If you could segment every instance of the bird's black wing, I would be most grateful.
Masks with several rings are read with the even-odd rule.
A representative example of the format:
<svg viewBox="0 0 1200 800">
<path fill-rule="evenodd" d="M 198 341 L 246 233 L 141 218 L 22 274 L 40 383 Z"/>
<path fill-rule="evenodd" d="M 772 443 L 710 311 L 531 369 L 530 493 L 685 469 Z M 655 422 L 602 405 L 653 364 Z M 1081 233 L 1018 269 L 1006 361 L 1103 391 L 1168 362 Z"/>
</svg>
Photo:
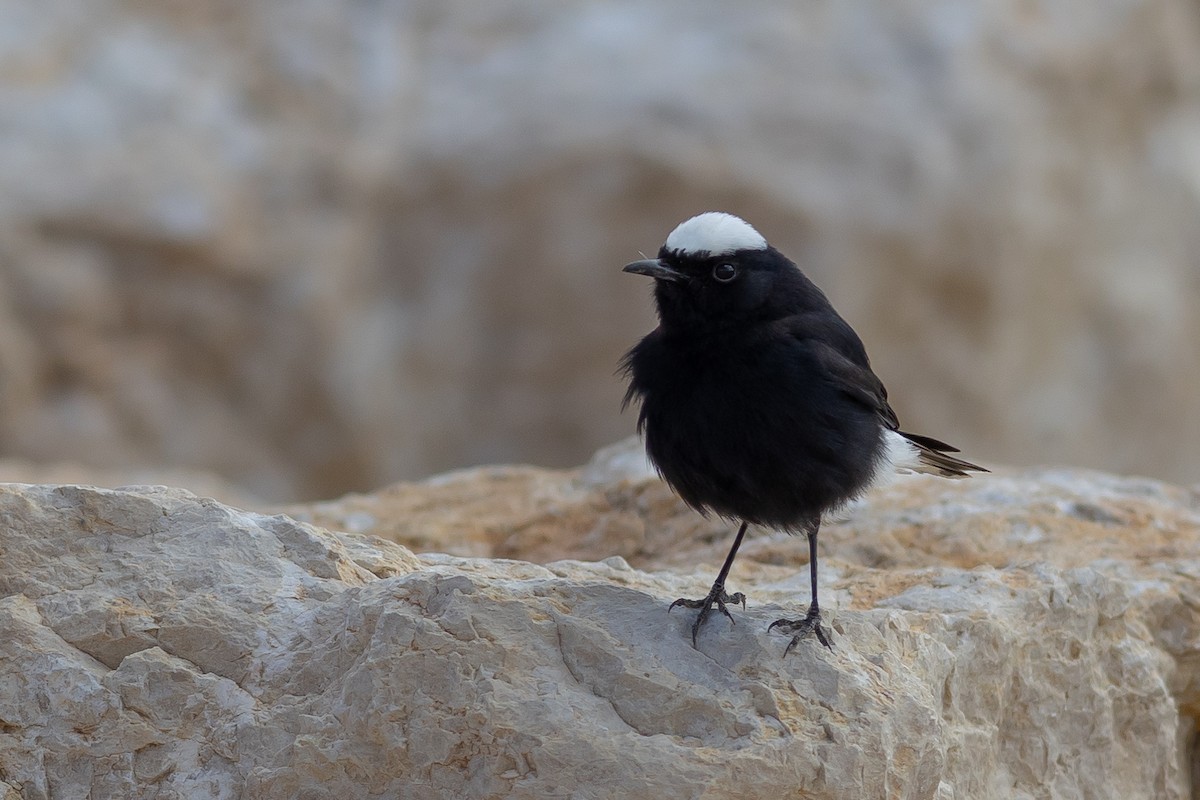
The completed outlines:
<svg viewBox="0 0 1200 800">
<path fill-rule="evenodd" d="M 898 431 L 899 423 L 897 416 L 888 402 L 886 389 L 880 380 L 869 368 L 858 365 L 828 345 L 821 343 L 813 343 L 810 348 L 827 375 L 847 396 L 874 411 L 888 428 Z"/>
<path fill-rule="evenodd" d="M 787 321 L 788 332 L 803 345 L 827 378 L 849 398 L 874 412 L 885 426 L 903 437 L 917 447 L 919 463 L 915 470 L 950 477 L 962 477 L 972 471 L 987 472 L 985 468 L 952 456 L 958 449 L 934 438 L 900 431 L 898 417 L 888 402 L 886 388 L 870 368 L 864 347 L 852 328 L 835 313 L 797 315 Z"/>
<path fill-rule="evenodd" d="M 876 413 L 888 428 L 898 431 L 898 418 L 888 402 L 887 391 L 880 379 L 871 370 L 865 350 L 859 337 L 847 323 L 830 310 L 824 313 L 803 314 L 788 318 L 785 322 L 789 334 L 803 344 L 827 377 L 848 397 Z"/>
</svg>

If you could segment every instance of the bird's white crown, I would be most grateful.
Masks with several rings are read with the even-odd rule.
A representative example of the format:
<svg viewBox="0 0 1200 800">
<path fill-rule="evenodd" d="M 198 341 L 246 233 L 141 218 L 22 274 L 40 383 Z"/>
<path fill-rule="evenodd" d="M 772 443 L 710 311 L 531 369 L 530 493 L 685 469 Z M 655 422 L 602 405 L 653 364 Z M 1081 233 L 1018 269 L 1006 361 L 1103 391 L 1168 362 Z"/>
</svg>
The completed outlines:
<svg viewBox="0 0 1200 800">
<path fill-rule="evenodd" d="M 729 254 L 739 250 L 760 250 L 768 248 L 764 237 L 750 225 L 739 217 L 723 212 L 706 212 L 682 222 L 668 236 L 664 246 L 669 250 L 686 254 L 694 254 L 704 252 L 716 256 Z"/>
</svg>

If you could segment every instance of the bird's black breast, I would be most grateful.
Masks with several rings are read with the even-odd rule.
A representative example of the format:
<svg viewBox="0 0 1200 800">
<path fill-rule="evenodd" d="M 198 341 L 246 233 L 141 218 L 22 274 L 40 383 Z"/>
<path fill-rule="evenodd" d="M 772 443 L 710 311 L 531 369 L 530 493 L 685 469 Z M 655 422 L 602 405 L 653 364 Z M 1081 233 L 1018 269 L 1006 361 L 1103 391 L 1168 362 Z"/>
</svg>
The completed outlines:
<svg viewBox="0 0 1200 800">
<path fill-rule="evenodd" d="M 882 443 L 879 416 L 847 396 L 824 372 L 811 346 L 775 326 L 766 324 L 735 332 L 724 331 L 701 337 L 670 336 L 659 329 L 642 340 L 627 356 L 626 365 L 631 379 L 629 397 L 641 399 L 639 427 L 644 433 L 648 455 L 671 486 L 694 508 L 784 529 L 801 530 L 823 512 L 856 496 L 870 482 Z"/>
</svg>

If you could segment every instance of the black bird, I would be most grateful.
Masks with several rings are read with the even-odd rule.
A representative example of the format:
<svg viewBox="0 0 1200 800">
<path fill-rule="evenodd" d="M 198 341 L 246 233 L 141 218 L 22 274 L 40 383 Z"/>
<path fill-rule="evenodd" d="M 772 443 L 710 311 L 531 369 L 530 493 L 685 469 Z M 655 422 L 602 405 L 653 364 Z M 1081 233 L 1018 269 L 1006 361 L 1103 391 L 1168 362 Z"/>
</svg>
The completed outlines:
<svg viewBox="0 0 1200 800">
<path fill-rule="evenodd" d="M 901 431 L 883 384 L 872 371 L 862 341 L 817 286 L 745 221 L 727 213 L 707 212 L 681 223 L 667 238 L 656 258 L 630 263 L 623 271 L 652 277 L 660 325 L 627 353 L 621 365 L 630 380 L 623 407 L 640 399 L 638 427 L 655 468 L 689 506 L 706 515 L 710 511 L 742 523 L 709 595 L 701 600 L 679 599 L 671 604 L 701 610 L 691 629 L 694 647 L 699 628 L 715 607 L 733 622 L 726 604 L 746 603 L 743 593 L 726 594 L 724 584 L 749 523 L 807 535 L 810 553 L 811 603 L 803 619 L 779 619 L 769 626 L 794 635 L 784 655 L 808 634 L 832 648 L 822 624 L 817 595 L 817 538 L 822 515 L 845 504 L 894 472 L 925 472 L 954 478 L 985 469 L 950 455 L 958 450 L 938 440 Z"/>
</svg>

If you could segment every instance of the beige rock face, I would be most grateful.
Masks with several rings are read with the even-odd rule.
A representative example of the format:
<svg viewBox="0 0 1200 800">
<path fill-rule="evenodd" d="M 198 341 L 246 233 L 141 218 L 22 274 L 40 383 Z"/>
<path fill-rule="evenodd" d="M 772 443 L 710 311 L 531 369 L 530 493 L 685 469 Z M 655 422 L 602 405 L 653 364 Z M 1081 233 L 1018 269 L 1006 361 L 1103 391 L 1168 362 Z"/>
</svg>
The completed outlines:
<svg viewBox="0 0 1200 800">
<path fill-rule="evenodd" d="M 783 659 L 784 637 L 765 632 L 771 620 L 802 612 L 808 581 L 799 542 L 763 534 L 750 542 L 730 581 L 749 596 L 749 609 L 707 625 L 693 650 L 687 614 L 665 611 L 671 599 L 704 592 L 729 538 L 716 523 L 695 524 L 625 448 L 617 446 L 580 471 L 479 470 L 310 509 L 311 516 L 376 526 L 411 541 L 418 533 L 389 515 L 404 513 L 422 522 L 425 546 L 559 558 L 574 551 L 603 561 L 556 560 L 545 563 L 413 552 L 397 543 L 235 509 L 175 489 L 0 486 L 0 787 L 14 797 L 473 798 L 992 798 L 1189 798 L 1194 771 L 1194 710 L 1200 706 L 1200 500 L 1195 493 L 1150 481 L 1075 471 L 1010 472 L 959 482 L 912 479 L 873 495 L 825 532 L 822 580 L 836 642 L 832 652 L 807 642 Z M 635 531 L 637 520 L 664 533 L 617 536 L 605 554 L 599 530 Z M 625 554 L 655 571 L 633 569 Z"/>
<path fill-rule="evenodd" d="M 717 207 L 743 214 L 809 270 L 861 332 L 905 422 L 1006 463 L 1082 463 L 1194 482 L 1200 470 L 1200 350 L 1200 10 L 1188 0 L 963 4 L 758 2 L 753 12 L 680 0 L 567 4 L 549 2 L 205 3 L 40 0 L 3 14 L 14 35 L 0 46 L 0 433 L 0 455 L 113 468 L 165 465 L 213 471 L 270 500 L 335 496 L 470 463 L 572 464 L 633 428 L 617 411 L 622 389 L 612 374 L 619 355 L 652 323 L 644 284 L 616 271 L 690 214 Z"/>
</svg>

